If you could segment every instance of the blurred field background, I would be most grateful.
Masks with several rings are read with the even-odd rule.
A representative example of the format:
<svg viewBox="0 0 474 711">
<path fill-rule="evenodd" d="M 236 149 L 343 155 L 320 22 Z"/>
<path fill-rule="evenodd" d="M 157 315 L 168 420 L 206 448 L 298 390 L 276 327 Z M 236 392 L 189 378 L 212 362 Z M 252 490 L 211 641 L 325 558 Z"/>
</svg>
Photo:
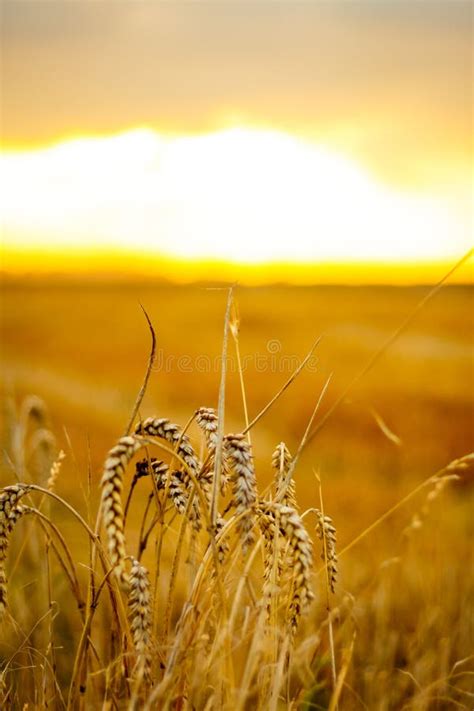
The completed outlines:
<svg viewBox="0 0 474 711">
<path fill-rule="evenodd" d="M 197 361 L 200 372 L 195 372 L 196 358 L 204 356 L 213 364 L 221 354 L 226 292 L 203 287 L 120 283 L 99 285 L 74 283 L 50 285 L 40 282 L 5 285 L 2 296 L 2 374 L 6 404 L 33 393 L 46 401 L 61 448 L 72 451 L 61 484 L 72 497 L 78 497 L 77 476 L 84 480 L 89 456 L 95 482 L 106 451 L 125 426 L 144 374 L 151 340 L 139 303 L 147 309 L 157 334 L 158 357 L 142 408 L 142 415 L 166 416 L 183 425 L 198 406 L 216 406 L 220 375 L 219 366 L 207 368 L 205 360 Z M 472 292 L 468 287 L 456 286 L 443 289 L 420 313 L 414 322 L 350 394 L 303 456 L 297 476 L 297 486 L 306 499 L 314 491 L 312 468 L 320 468 L 334 516 L 344 522 L 340 536 L 351 536 L 360 526 L 359 518 L 375 517 L 406 489 L 453 458 L 469 450 L 473 433 Z M 240 344 L 242 358 L 249 357 L 244 376 L 250 418 L 258 414 L 289 376 L 292 369 L 285 357 L 303 358 L 317 337 L 323 337 L 315 353 L 319 361 L 315 373 L 305 369 L 254 431 L 256 461 L 266 469 L 275 444 L 282 439 L 295 451 L 327 376 L 334 374 L 320 411 L 321 415 L 427 291 L 429 287 L 271 287 L 236 289 L 241 321 Z M 239 432 L 245 423 L 238 374 L 229 369 L 227 388 L 226 430 Z M 373 413 L 377 413 L 401 442 L 399 446 L 385 436 Z M 255 363 L 254 354 L 261 356 L 262 366 Z M 71 472 L 73 458 L 77 464 L 76 473 Z M 234 355 L 232 341 L 228 355 Z"/>
<path fill-rule="evenodd" d="M 2 372 L 3 430 L 2 485 L 14 482 L 20 473 L 12 467 L 11 429 L 25 396 L 33 394 L 45 400 L 58 447 L 67 452 L 56 490 L 92 521 L 87 501 L 96 507 L 101 466 L 108 450 L 123 432 L 143 378 L 151 340 L 140 306 L 145 306 L 157 333 L 158 357 L 140 414 L 164 416 L 183 425 L 200 405 L 217 406 L 220 367 L 197 373 L 192 366 L 198 356 L 220 357 L 227 290 L 145 283 L 5 282 L 2 293 Z M 460 285 L 443 288 L 349 395 L 305 452 L 295 472 L 297 492 L 302 511 L 319 504 L 313 469 L 321 472 L 326 510 L 336 522 L 340 550 L 415 486 L 455 458 L 471 451 L 473 430 L 472 289 Z M 348 680 L 355 693 L 371 708 L 399 708 L 400 699 L 409 698 L 415 687 L 405 668 L 415 675 L 422 691 L 472 650 L 473 557 L 472 480 L 452 483 L 434 503 L 411 547 L 404 531 L 423 504 L 426 491 L 401 508 L 342 558 L 337 600 L 344 606 L 351 599 L 358 640 Z M 294 453 L 322 388 L 331 372 L 332 379 L 316 422 L 360 369 L 428 291 L 429 287 L 236 287 L 241 322 L 240 345 L 242 358 L 260 353 L 266 366 L 257 368 L 254 359 L 244 373 L 249 415 L 255 417 L 291 374 L 279 357 L 294 356 L 301 360 L 319 335 L 317 371 L 305 369 L 252 432 L 259 490 L 271 481 L 270 457 L 276 444 L 283 439 Z M 30 626 L 41 614 L 41 603 L 24 605 L 29 592 L 42 576 L 39 568 L 17 541 L 13 576 L 14 615 Z M 245 424 L 238 373 L 228 372 L 226 403 L 226 431 L 240 431 Z M 84 538 L 68 514 L 53 505 L 55 516 L 78 561 L 85 561 Z M 78 629 L 71 619 L 67 590 L 57 581 L 57 595 L 64 600 L 59 616 L 60 635 L 69 650 Z M 144 499 L 138 496 L 133 504 L 128 536 L 133 546 Z M 451 708 L 451 704 L 430 706 L 438 687 L 406 708 Z M 469 685 L 465 676 L 458 684 L 464 691 L 447 693 L 463 705 Z M 59 677 L 67 682 L 68 662 L 59 654 Z M 26 461 L 27 477 L 35 477 L 36 462 Z M 21 555 L 27 555 L 28 566 L 18 569 Z M 351 695 L 342 708 L 357 708 Z M 178 367 L 178 358 L 188 356 L 184 369 Z M 232 339 L 228 355 L 235 356 Z M 276 343 L 275 359 L 268 358 Z"/>
</svg>

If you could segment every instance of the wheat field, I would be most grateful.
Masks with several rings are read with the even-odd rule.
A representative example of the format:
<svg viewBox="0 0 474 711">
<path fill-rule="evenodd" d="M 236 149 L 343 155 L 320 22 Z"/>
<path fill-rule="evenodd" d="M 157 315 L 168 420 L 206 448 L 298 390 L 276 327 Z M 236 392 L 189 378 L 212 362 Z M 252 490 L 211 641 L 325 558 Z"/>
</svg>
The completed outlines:
<svg viewBox="0 0 474 711">
<path fill-rule="evenodd" d="M 426 293 L 426 288 L 236 288 L 230 305 L 227 289 L 120 283 L 11 283 L 2 290 L 2 450 L 0 508 L 0 689 L 2 709 L 338 709 L 417 710 L 470 709 L 474 704 L 474 566 L 472 542 L 474 462 L 472 452 L 472 291 L 467 287 L 445 287 L 419 314 L 407 330 L 364 372 L 368 362 Z M 156 333 L 155 354 L 149 371 L 150 331 L 140 305 L 144 306 Z"/>
</svg>

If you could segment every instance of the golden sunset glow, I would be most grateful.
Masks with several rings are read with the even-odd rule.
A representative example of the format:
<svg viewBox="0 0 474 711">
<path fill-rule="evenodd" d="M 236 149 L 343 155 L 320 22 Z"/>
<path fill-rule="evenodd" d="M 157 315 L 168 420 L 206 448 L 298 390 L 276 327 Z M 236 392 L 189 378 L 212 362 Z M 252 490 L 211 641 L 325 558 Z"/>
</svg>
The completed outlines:
<svg viewBox="0 0 474 711">
<path fill-rule="evenodd" d="M 28 253 L 45 258 L 52 252 L 73 256 L 103 253 L 104 261 L 122 253 L 147 255 L 151 259 L 227 262 L 243 265 L 370 263 L 436 261 L 453 258 L 469 246 L 469 205 L 461 193 L 438 196 L 390 187 L 352 160 L 329 149 L 280 132 L 235 128 L 201 136 L 164 137 L 149 129 L 140 129 L 107 138 L 79 138 L 42 149 L 8 153 L 2 157 L 2 171 L 6 178 L 3 202 L 4 247 L 8 267 L 19 253 L 29 269 Z"/>
<path fill-rule="evenodd" d="M 219 277 L 251 281 L 277 278 L 292 281 L 339 278 L 352 280 L 430 281 L 440 265 L 450 263 L 468 249 L 472 240 L 472 165 L 469 32 L 465 31 L 469 10 L 461 3 L 416 5 L 386 3 L 273 5 L 128 3 L 118 5 L 5 2 L 3 41 L 2 267 L 6 272 L 99 270 L 117 269 L 177 279 Z"/>
</svg>

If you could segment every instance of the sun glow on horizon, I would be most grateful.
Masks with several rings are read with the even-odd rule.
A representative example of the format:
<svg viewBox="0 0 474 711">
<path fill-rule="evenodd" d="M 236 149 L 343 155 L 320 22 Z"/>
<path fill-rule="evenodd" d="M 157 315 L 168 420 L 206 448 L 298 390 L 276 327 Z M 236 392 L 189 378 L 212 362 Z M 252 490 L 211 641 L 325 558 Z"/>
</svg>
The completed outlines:
<svg viewBox="0 0 474 711">
<path fill-rule="evenodd" d="M 444 194 L 400 190 L 384 183 L 347 156 L 288 134 L 240 127 L 203 135 L 163 136 L 150 129 L 139 129 L 108 137 L 71 139 L 47 148 L 18 152 L 5 152 L 1 159 L 3 188 L 2 211 L 4 253 L 41 254 L 133 253 L 179 260 L 227 262 L 252 265 L 366 262 L 404 263 L 444 260 L 457 256 L 468 248 L 471 237 L 469 187 L 456 188 Z"/>
</svg>

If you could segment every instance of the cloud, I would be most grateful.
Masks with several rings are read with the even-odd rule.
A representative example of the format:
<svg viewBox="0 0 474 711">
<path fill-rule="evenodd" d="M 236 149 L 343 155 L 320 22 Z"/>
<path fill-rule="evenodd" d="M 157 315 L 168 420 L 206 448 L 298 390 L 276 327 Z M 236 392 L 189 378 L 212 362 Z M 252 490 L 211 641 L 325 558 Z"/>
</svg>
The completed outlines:
<svg viewBox="0 0 474 711">
<path fill-rule="evenodd" d="M 42 144 L 75 135 L 108 134 L 147 124 L 162 132 L 189 134 L 223 128 L 237 115 L 249 125 L 270 127 L 318 140 L 330 141 L 336 150 L 345 150 L 399 184 L 441 179 L 444 172 L 466 171 L 470 161 L 472 105 L 471 18 L 470 2 L 361 2 L 270 3 L 266 2 L 180 3 L 71 3 L 67 2 L 4 2 L 2 74 L 3 105 L 2 128 L 6 145 Z"/>
</svg>

